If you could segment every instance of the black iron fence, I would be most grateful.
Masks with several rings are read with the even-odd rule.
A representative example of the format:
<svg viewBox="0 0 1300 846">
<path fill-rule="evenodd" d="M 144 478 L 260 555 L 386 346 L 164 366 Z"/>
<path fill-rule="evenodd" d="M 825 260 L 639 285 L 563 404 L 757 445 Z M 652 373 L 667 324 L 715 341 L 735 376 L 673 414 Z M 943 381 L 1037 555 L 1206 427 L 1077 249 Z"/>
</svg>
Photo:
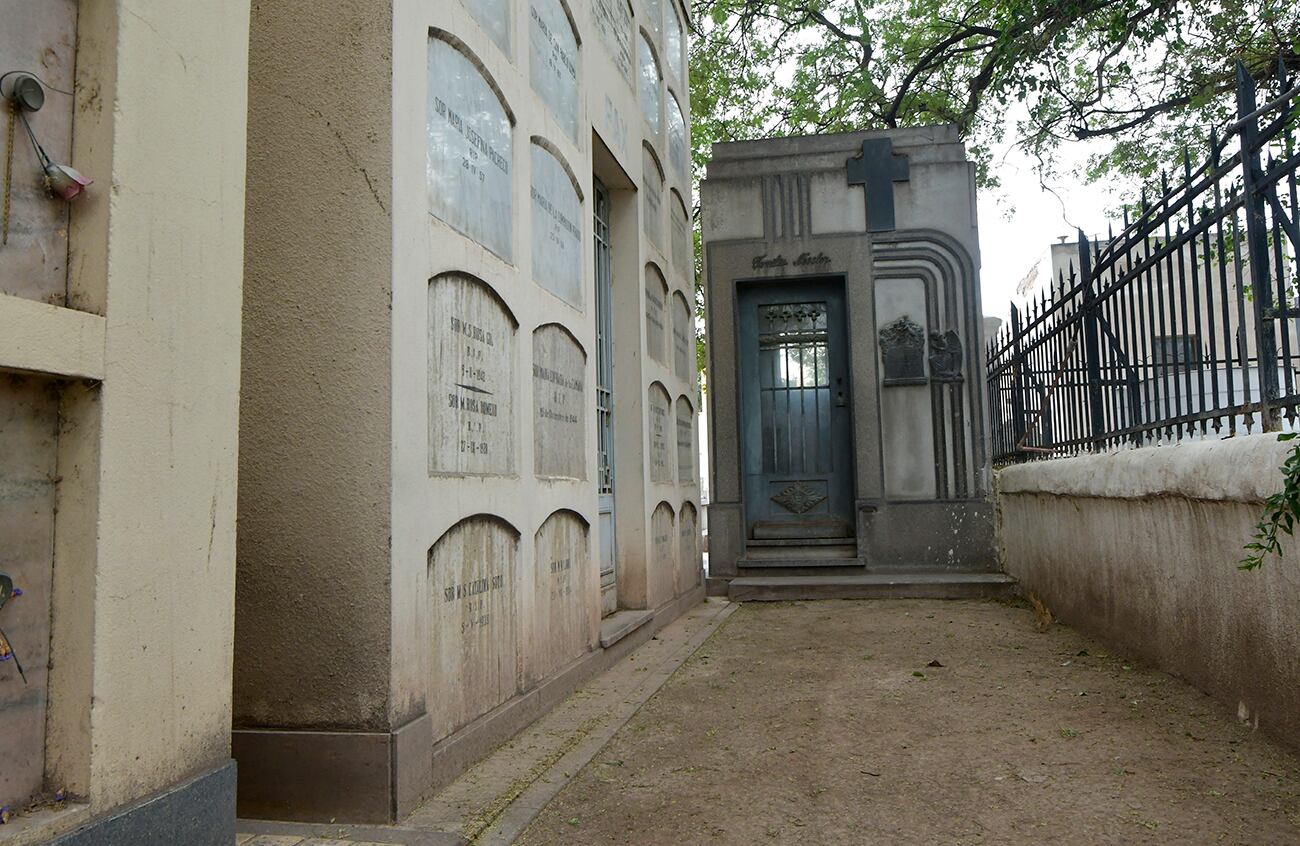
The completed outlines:
<svg viewBox="0 0 1300 846">
<path fill-rule="evenodd" d="M 1180 439 L 1226 437 L 1244 431 L 1277 431 L 1296 427 L 1300 395 L 1300 278 L 1297 183 L 1300 160 L 1292 137 L 1300 109 L 1300 92 L 1279 65 L 1276 97 L 1260 105 L 1255 80 L 1239 67 L 1237 89 L 1238 120 L 1212 141 L 1210 157 L 1196 168 L 1185 155 L 1178 179 L 1162 178 L 1157 197 L 1144 196 L 1134 212 L 1126 214 L 1121 232 L 1093 241 L 1080 232 L 1077 251 L 1036 300 L 1022 309 L 1012 308 L 1010 323 L 988 344 L 987 365 L 994 461 L 1002 463 L 1131 445 L 1151 445 Z"/>
</svg>

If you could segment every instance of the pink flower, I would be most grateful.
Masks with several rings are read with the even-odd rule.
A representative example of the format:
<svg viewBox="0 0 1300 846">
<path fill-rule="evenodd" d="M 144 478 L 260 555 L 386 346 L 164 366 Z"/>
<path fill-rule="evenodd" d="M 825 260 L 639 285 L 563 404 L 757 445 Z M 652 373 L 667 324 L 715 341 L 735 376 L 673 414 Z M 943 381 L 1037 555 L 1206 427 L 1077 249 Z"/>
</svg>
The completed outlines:
<svg viewBox="0 0 1300 846">
<path fill-rule="evenodd" d="M 86 187 L 92 184 L 93 180 L 86 177 L 70 166 L 55 164 L 51 162 L 44 169 L 48 185 L 51 192 L 65 200 L 70 201 L 83 193 Z"/>
</svg>

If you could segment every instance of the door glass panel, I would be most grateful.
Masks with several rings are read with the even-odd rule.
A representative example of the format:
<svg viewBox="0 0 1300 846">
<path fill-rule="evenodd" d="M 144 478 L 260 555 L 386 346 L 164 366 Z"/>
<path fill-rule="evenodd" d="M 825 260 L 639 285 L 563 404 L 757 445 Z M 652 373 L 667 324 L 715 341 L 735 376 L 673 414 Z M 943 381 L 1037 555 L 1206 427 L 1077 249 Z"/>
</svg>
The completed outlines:
<svg viewBox="0 0 1300 846">
<path fill-rule="evenodd" d="M 763 472 L 781 474 L 823 474 L 831 472 L 831 387 L 826 302 L 801 303 L 759 306 L 759 385 L 763 450 Z"/>
</svg>

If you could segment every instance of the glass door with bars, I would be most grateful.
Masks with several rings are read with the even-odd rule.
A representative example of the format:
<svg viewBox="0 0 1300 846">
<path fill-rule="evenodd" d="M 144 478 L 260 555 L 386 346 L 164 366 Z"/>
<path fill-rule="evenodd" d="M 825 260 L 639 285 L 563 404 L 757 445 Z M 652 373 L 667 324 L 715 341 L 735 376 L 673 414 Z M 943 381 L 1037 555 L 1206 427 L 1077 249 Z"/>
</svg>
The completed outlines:
<svg viewBox="0 0 1300 846">
<path fill-rule="evenodd" d="M 594 219 L 596 350 L 597 391 L 597 479 L 599 499 L 597 532 L 599 548 L 602 617 L 617 611 L 617 591 L 614 498 L 615 477 L 613 431 L 613 350 L 612 309 L 613 285 L 610 213 L 611 209 L 609 193 L 597 179 L 594 186 Z"/>
</svg>

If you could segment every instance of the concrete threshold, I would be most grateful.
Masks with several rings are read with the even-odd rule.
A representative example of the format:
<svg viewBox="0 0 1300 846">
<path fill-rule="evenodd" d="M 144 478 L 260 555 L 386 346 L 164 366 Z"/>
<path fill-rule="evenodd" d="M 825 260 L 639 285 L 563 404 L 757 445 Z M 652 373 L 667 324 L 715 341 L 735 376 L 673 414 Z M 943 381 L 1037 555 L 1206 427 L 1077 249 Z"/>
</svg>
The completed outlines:
<svg viewBox="0 0 1300 846">
<path fill-rule="evenodd" d="M 645 619 L 623 628 L 622 639 L 634 632 L 646 631 L 647 640 L 434 795 L 429 801 L 395 826 L 355 826 L 239 821 L 240 843 L 246 846 L 333 846 L 339 842 L 409 846 L 502 846 L 513 843 L 540 811 L 610 740 L 739 606 L 716 598 L 696 605 L 652 636 L 646 624 L 656 616 L 653 612 L 629 612 L 633 617 L 645 614 Z"/>
<path fill-rule="evenodd" d="M 625 610 L 616 612 L 601 621 L 600 636 L 600 646 L 607 649 L 653 619 L 655 612 L 648 610 Z"/>
<path fill-rule="evenodd" d="M 952 599 L 1008 598 L 1015 595 L 1017 581 L 1004 573 L 929 572 L 912 572 L 802 576 L 741 577 L 730 580 L 727 596 L 734 602 L 819 600 L 825 599 Z"/>
</svg>

